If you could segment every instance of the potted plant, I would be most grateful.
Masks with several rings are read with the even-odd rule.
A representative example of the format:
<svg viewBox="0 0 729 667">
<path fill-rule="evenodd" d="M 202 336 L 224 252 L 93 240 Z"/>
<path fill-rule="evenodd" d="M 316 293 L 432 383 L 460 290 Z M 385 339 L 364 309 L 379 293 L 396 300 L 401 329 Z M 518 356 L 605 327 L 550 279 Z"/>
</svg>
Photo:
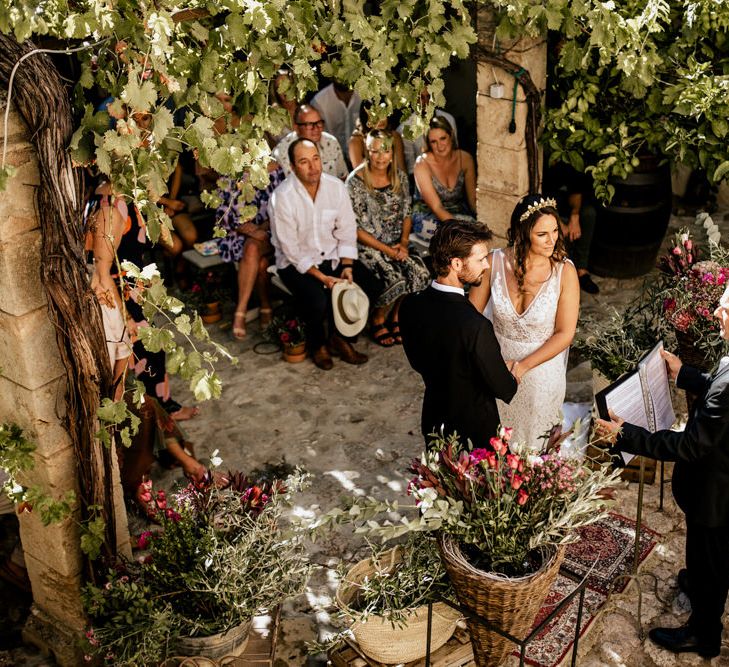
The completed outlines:
<svg viewBox="0 0 729 667">
<path fill-rule="evenodd" d="M 370 544 L 370 556 L 356 564 L 341 577 L 335 600 L 340 612 L 349 622 L 349 628 L 363 653 L 379 663 L 396 664 L 418 660 L 426 655 L 428 602 L 433 603 L 432 620 L 431 651 L 436 650 L 449 640 L 461 615 L 443 602 L 444 598 L 453 599 L 453 594 L 434 539 L 424 539 L 420 536 L 411 535 L 405 543 L 386 550 Z M 340 635 L 336 635 L 330 644 L 339 639 Z"/>
<path fill-rule="evenodd" d="M 222 318 L 222 311 L 220 302 L 222 297 L 222 279 L 219 272 L 211 271 L 207 271 L 196 281 L 192 285 L 190 290 L 192 295 L 191 304 L 200 314 L 203 321 L 207 324 L 215 323 Z"/>
<path fill-rule="evenodd" d="M 587 315 L 583 318 L 579 328 L 579 336 L 573 341 L 573 348 L 579 351 L 589 358 L 593 373 L 593 386 L 595 393 L 603 389 L 627 372 L 632 370 L 644 354 L 652 348 L 660 334 L 659 314 L 656 307 L 655 288 L 648 288 L 643 298 L 619 311 L 613 308 L 607 321 Z"/>
<path fill-rule="evenodd" d="M 661 290 L 659 294 L 664 326 L 675 333 L 679 355 L 683 361 L 707 370 L 717 363 L 725 351 L 725 344 L 720 335 L 718 323 L 713 316 L 729 279 L 729 253 L 719 245 L 720 234 L 711 219 L 707 218 L 710 228 L 708 258 L 702 259 L 703 253 L 685 228 L 676 234 L 667 254 L 661 260 L 659 264 L 662 274 L 660 282 Z"/>
<path fill-rule="evenodd" d="M 113 665 L 143 665 L 164 663 L 168 657 L 182 655 L 214 658 L 243 652 L 252 616 L 304 591 L 310 570 L 303 543 L 303 532 L 289 523 L 284 516 L 294 494 L 302 489 L 305 481 L 303 475 L 295 474 L 282 481 L 258 483 L 238 473 L 214 478 L 209 473 L 201 483 L 191 484 L 172 496 L 155 495 L 162 530 L 141 535 L 139 547 L 147 550 L 146 555 L 133 562 L 123 562 L 109 572 L 108 580 L 100 585 L 88 584 L 85 589 L 85 605 L 92 626 L 87 633 L 89 653 L 94 653 Z"/>
<path fill-rule="evenodd" d="M 350 506 L 333 510 L 319 518 L 317 526 L 349 522 L 358 524 L 356 532 L 393 538 L 412 531 L 432 533 L 437 536 L 441 556 L 461 605 L 498 627 L 516 636 L 527 634 L 557 573 L 566 544 L 577 539 L 576 528 L 598 521 L 607 511 L 606 490 L 619 484 L 619 473 L 610 473 L 606 465 L 592 471 L 586 463 L 561 457 L 559 451 L 560 436 L 556 429 L 542 455 L 531 455 L 526 448 L 511 441 L 511 429 L 503 427 L 488 447 L 470 450 L 455 434 L 448 437 L 434 436 L 422 457 L 410 466 L 414 476 L 408 487 L 409 494 L 415 499 L 417 514 L 413 519 L 402 515 L 402 504 L 371 498 L 354 500 Z M 479 666 L 499 665 L 511 649 L 510 642 L 473 621 L 468 621 L 476 661 Z M 389 513 L 389 518 L 377 519 L 382 513 Z"/>
<path fill-rule="evenodd" d="M 306 357 L 306 344 L 305 329 L 304 325 L 298 317 L 291 315 L 285 315 L 274 318 L 269 329 L 271 337 L 281 345 L 283 353 L 283 359 L 291 363 L 297 363 L 303 361 Z"/>
</svg>

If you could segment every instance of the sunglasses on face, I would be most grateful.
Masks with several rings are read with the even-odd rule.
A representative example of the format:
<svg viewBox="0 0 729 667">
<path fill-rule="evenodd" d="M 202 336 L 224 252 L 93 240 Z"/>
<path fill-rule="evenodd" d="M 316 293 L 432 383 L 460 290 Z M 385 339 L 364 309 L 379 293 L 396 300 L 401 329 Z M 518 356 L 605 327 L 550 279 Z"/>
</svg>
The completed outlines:
<svg viewBox="0 0 729 667">
<path fill-rule="evenodd" d="M 305 122 L 296 122 L 296 125 L 302 127 L 309 129 L 323 129 L 325 124 L 323 120 L 317 120 L 319 121 Z"/>
</svg>

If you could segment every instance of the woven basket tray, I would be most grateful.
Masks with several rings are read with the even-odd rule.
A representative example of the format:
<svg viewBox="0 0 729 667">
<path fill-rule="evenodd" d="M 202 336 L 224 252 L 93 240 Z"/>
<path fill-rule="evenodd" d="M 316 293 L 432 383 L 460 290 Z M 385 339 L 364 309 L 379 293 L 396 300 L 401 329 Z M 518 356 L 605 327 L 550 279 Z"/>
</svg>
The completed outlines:
<svg viewBox="0 0 729 667">
<path fill-rule="evenodd" d="M 404 626 L 394 625 L 382 616 L 369 616 L 365 622 L 355 621 L 351 628 L 357 643 L 364 654 L 376 661 L 387 664 L 397 664 L 417 660 L 425 656 L 427 636 L 427 605 L 415 609 L 407 618 Z M 337 606 L 355 620 L 358 616 L 349 606 L 355 598 L 361 582 L 376 571 L 375 566 L 371 560 L 367 559 L 358 563 L 351 568 L 340 584 L 336 596 Z M 433 605 L 431 645 L 431 652 L 436 650 L 446 643 L 454 633 L 460 614 L 444 603 L 440 602 Z M 382 554 L 379 560 L 380 571 L 387 572 L 402 558 L 398 547 Z"/>
<path fill-rule="evenodd" d="M 538 571 L 525 577 L 509 578 L 477 569 L 468 561 L 455 541 L 443 534 L 437 543 L 457 597 L 462 605 L 495 626 L 517 638 L 523 638 L 528 634 L 539 611 L 557 575 L 564 553 L 564 547 L 543 549 L 543 565 Z M 476 664 L 480 667 L 495 667 L 501 664 L 514 647 L 512 643 L 497 633 L 488 630 L 482 625 L 474 621 L 468 621 Z"/>
</svg>

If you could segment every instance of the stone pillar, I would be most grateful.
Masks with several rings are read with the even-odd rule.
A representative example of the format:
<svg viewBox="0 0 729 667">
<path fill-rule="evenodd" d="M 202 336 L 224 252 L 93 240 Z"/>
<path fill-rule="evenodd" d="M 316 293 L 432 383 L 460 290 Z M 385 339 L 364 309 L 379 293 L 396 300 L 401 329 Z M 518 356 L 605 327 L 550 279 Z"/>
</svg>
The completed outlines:
<svg viewBox="0 0 729 667">
<path fill-rule="evenodd" d="M 0 364 L 0 421 L 17 423 L 36 445 L 35 467 L 21 483 L 39 486 L 54 499 L 60 499 L 70 490 L 77 491 L 76 457 L 68 434 L 63 425 L 66 407 L 66 378 L 58 350 L 54 328 L 48 317 L 46 296 L 40 281 L 41 233 L 36 213 L 35 192 L 39 179 L 35 150 L 27 140 L 28 131 L 21 117 L 12 109 L 8 130 L 7 162 L 18 169 L 0 196 Z M 60 666 L 84 664 L 79 652 L 78 638 L 85 625 L 80 593 L 82 581 L 82 561 L 79 543 L 77 514 L 55 524 L 43 526 L 36 511 L 19 516 L 22 545 L 35 602 L 24 632 L 24 639 L 37 644 L 45 651 L 52 652 Z M 120 541 L 126 540 L 125 551 L 130 554 L 125 513 L 116 512 Z"/>
<path fill-rule="evenodd" d="M 526 98 L 521 87 L 517 87 L 515 111 L 516 133 L 509 133 L 514 95 L 514 77 L 501 69 L 479 62 L 477 73 L 478 182 L 477 189 L 478 219 L 489 226 L 497 238 L 497 243 L 506 238 L 511 213 L 517 201 L 529 191 L 528 163 L 524 129 L 527 116 Z M 481 6 L 477 18 L 479 47 L 498 53 L 508 60 L 518 64 L 526 70 L 543 97 L 546 86 L 546 38 L 533 39 L 523 38 L 506 44 L 494 39 L 496 25 L 491 11 Z M 492 98 L 489 88 L 498 80 L 503 86 L 503 98 Z"/>
</svg>

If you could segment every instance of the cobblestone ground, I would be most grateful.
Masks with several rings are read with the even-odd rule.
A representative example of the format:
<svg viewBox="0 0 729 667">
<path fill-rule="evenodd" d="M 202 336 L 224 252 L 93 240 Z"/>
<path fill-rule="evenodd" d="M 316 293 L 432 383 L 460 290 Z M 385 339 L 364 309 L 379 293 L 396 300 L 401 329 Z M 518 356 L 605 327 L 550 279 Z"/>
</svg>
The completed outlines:
<svg viewBox="0 0 729 667">
<path fill-rule="evenodd" d="M 294 365 L 283 363 L 274 355 L 258 354 L 260 337 L 253 335 L 241 343 L 232 341 L 228 329 L 214 327 L 214 336 L 241 358 L 238 366 L 220 369 L 225 386 L 222 400 L 201 406 L 202 414 L 185 426 L 201 457 L 217 448 L 227 468 L 246 470 L 282 461 L 301 466 L 313 474 L 314 484 L 301 500 L 302 510 L 331 509 L 342 495 L 403 495 L 407 481 L 405 469 L 409 460 L 420 452 L 419 415 L 422 392 L 419 377 L 411 371 L 400 348 L 382 349 L 364 340 L 357 346 L 370 355 L 370 362 L 362 367 L 351 367 L 336 361 L 334 370 L 324 374 L 308 362 Z M 688 601 L 676 592 L 675 575 L 683 563 L 684 528 L 682 518 L 668 492 L 663 512 L 658 510 L 658 484 L 646 487 L 643 521 L 661 534 L 660 543 L 641 570 L 656 577 L 659 598 L 654 594 L 650 576 L 640 578 L 644 590 L 641 619 L 637 618 L 638 593 L 635 585 L 610 598 L 603 612 L 580 642 L 580 667 L 607 665 L 641 667 L 708 664 L 696 657 L 677 656 L 660 650 L 640 638 L 639 621 L 645 629 L 657 624 L 676 625 L 687 619 Z M 323 637 L 330 629 L 334 583 L 332 566 L 340 559 L 355 562 L 362 545 L 349 534 L 334 534 L 315 544 L 311 558 L 323 566 L 313 580 L 307 595 L 285 607 L 275 667 L 327 664 L 323 655 L 307 656 L 305 642 Z M 621 307 L 637 295 L 643 280 L 596 279 L 602 291 L 598 297 L 583 296 L 582 312 L 605 317 L 609 306 Z M 574 353 L 570 359 L 567 400 L 584 401 L 592 399 L 591 368 Z M 48 665 L 53 664 L 27 649 L 0 652 L 0 665 Z M 624 515 L 635 516 L 638 485 L 632 484 L 619 492 L 616 510 Z M 178 476 L 175 472 L 155 471 L 160 484 L 171 486 Z M 729 637 L 725 636 L 722 654 L 711 665 L 729 665 Z M 693 223 L 693 217 L 673 217 L 671 229 Z M 729 229 L 729 215 L 714 214 L 715 222 Z M 185 391 L 181 383 L 175 382 L 175 396 L 184 401 Z M 679 401 L 676 412 L 686 411 Z"/>
</svg>

